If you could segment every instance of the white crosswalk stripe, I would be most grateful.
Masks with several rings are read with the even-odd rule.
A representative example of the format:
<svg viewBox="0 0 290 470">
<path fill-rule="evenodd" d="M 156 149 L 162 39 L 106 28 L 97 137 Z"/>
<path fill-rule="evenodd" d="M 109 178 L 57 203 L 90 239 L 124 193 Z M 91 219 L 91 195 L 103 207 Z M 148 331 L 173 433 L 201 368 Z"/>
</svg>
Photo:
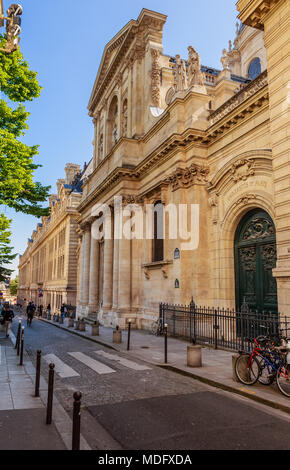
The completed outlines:
<svg viewBox="0 0 290 470">
<path fill-rule="evenodd" d="M 107 374 L 117 372 L 104 364 L 86 355 L 81 352 L 70 352 L 68 354 L 84 364 L 99 374 Z"/>
<path fill-rule="evenodd" d="M 100 351 L 95 351 L 93 352 L 105 358 L 110 360 L 119 362 L 121 364 L 126 367 L 137 371 L 150 370 L 151 368 L 147 366 L 141 365 L 129 360 L 115 354 L 106 353 L 105 351 L 99 350 Z"/>
<path fill-rule="evenodd" d="M 42 357 L 48 363 L 54 363 L 55 365 L 55 370 L 58 375 L 62 378 L 67 378 L 71 377 L 80 376 L 79 375 L 76 371 L 66 364 L 54 354 L 48 354 Z"/>
</svg>

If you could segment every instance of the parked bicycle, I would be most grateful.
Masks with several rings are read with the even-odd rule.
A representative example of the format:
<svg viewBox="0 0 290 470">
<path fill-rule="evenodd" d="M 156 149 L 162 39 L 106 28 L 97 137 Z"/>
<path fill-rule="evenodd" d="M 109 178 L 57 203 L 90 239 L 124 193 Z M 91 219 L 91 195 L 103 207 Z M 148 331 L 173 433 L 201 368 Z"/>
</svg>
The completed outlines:
<svg viewBox="0 0 290 470">
<path fill-rule="evenodd" d="M 286 338 L 280 338 L 282 344 L 276 347 L 269 337 L 259 337 L 252 340 L 255 346 L 252 353 L 241 352 L 235 364 L 235 370 L 238 380 L 245 385 L 253 385 L 258 381 L 264 385 L 274 384 L 275 379 L 279 390 L 285 396 L 290 397 L 290 373 L 287 361 L 287 354 L 289 351 Z"/>
<path fill-rule="evenodd" d="M 155 321 L 151 324 L 151 333 L 157 336 L 162 336 L 164 331 L 163 323 L 161 318 L 157 318 L 159 319 Z"/>
</svg>

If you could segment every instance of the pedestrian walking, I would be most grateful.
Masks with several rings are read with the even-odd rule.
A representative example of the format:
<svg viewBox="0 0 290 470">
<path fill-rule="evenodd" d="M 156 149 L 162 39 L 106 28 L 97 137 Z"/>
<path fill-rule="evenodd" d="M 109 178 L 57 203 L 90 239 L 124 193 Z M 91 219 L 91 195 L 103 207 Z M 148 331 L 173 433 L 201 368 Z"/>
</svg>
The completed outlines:
<svg viewBox="0 0 290 470">
<path fill-rule="evenodd" d="M 6 303 L 4 306 L 3 317 L 3 319 L 5 327 L 6 337 L 9 337 L 11 324 L 14 317 L 14 313 L 9 304 L 10 303 Z"/>
<path fill-rule="evenodd" d="M 27 326 L 31 326 L 34 314 L 36 309 L 34 304 L 33 302 L 29 302 L 29 303 L 26 310 L 27 316 Z"/>
<path fill-rule="evenodd" d="M 63 303 L 60 309 L 61 315 L 61 317 L 64 319 L 66 316 L 66 308 L 64 304 Z"/>
</svg>

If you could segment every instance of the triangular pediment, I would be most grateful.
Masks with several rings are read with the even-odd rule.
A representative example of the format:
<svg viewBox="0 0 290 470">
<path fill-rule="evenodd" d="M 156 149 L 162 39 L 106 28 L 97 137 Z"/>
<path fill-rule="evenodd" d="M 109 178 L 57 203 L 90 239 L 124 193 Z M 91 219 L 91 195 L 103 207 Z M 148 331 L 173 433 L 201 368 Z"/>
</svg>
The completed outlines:
<svg viewBox="0 0 290 470">
<path fill-rule="evenodd" d="M 96 79 L 94 85 L 89 104 L 89 108 L 94 95 L 103 82 L 111 65 L 118 54 L 119 51 L 127 37 L 132 27 L 136 22 L 132 19 L 106 46 L 104 50 L 100 65 Z"/>
<path fill-rule="evenodd" d="M 97 93 L 103 85 L 108 75 L 112 76 L 116 71 L 114 67 L 118 61 L 121 55 L 121 51 L 128 51 L 142 25 L 145 24 L 148 18 L 162 23 L 162 27 L 165 22 L 167 17 L 159 13 L 151 11 L 152 10 L 143 9 L 140 14 L 137 20 L 130 20 L 111 40 L 105 47 L 100 64 L 98 72 L 90 99 L 88 107 L 91 113 Z"/>
</svg>

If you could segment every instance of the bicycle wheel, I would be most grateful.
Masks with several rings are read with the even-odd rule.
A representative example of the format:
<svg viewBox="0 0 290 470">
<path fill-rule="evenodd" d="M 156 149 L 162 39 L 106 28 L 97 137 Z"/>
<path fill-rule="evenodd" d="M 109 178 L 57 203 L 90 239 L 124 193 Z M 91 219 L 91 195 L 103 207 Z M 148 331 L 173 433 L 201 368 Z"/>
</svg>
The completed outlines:
<svg viewBox="0 0 290 470">
<path fill-rule="evenodd" d="M 155 335 L 157 335 L 159 326 L 158 323 L 159 322 L 153 322 L 151 326 L 151 333 Z"/>
<path fill-rule="evenodd" d="M 256 383 L 259 377 L 260 371 L 259 364 L 256 358 L 257 357 L 253 357 L 250 364 L 249 364 L 251 356 L 250 354 L 241 354 L 238 358 L 235 365 L 235 370 L 238 380 L 242 383 L 246 385 L 252 385 Z"/>
<path fill-rule="evenodd" d="M 264 385 L 270 385 L 274 382 L 275 378 L 275 373 L 273 369 L 267 362 L 264 358 L 257 356 L 256 359 L 258 361 L 260 369 L 260 373 L 259 375 L 258 382 Z"/>
<path fill-rule="evenodd" d="M 289 372 L 287 368 L 283 366 L 279 368 L 276 379 L 277 381 L 277 385 L 279 389 L 282 394 L 288 397 L 290 397 L 290 376 Z"/>
</svg>

